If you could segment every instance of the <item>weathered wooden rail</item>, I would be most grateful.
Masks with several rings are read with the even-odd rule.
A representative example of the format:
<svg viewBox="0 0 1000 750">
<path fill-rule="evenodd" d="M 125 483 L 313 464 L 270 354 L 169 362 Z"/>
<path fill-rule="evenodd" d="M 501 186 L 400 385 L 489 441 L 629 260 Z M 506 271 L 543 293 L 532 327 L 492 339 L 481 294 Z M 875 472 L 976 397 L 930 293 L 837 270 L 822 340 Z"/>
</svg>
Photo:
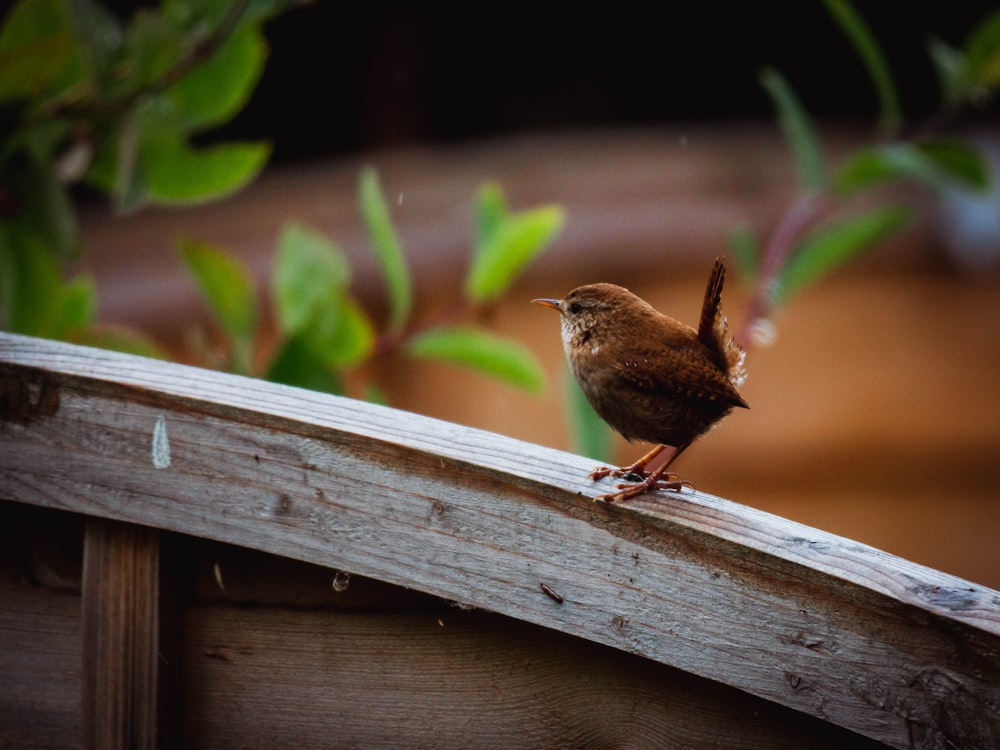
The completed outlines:
<svg viewBox="0 0 1000 750">
<path fill-rule="evenodd" d="M 742 691 L 895 748 L 1000 747 L 1000 593 L 832 535 L 695 491 L 647 497 L 617 507 L 591 501 L 605 488 L 586 479 L 591 463 L 577 456 L 392 409 L 226 374 L 0 333 L 0 500 L 87 515 L 82 593 L 82 729 L 87 746 L 164 745 L 162 713 L 171 709 L 163 665 L 172 647 L 160 614 L 161 562 L 157 529 L 232 544 L 377 579 L 611 647 Z"/>
</svg>

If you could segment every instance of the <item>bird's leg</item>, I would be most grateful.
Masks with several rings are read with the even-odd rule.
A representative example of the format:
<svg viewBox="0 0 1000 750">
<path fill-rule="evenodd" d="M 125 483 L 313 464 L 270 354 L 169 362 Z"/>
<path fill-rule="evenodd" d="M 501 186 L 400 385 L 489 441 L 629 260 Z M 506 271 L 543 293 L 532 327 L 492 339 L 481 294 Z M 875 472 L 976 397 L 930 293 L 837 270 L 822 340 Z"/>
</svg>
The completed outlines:
<svg viewBox="0 0 1000 750">
<path fill-rule="evenodd" d="M 589 474 L 589 478 L 596 481 L 605 477 L 610 476 L 625 478 L 633 477 L 636 481 L 646 479 L 649 475 L 644 468 L 667 447 L 659 443 L 634 463 L 626 467 L 617 468 L 605 467 L 600 467 L 596 468 Z"/>
<path fill-rule="evenodd" d="M 669 491 L 680 491 L 687 483 L 666 470 L 690 444 L 689 442 L 676 448 L 670 457 L 657 469 L 650 474 L 643 471 L 644 479 L 633 484 L 618 484 L 618 491 L 595 497 L 595 501 L 600 500 L 610 503 L 626 500 L 656 489 L 661 489 Z M 662 451 L 665 446 L 660 445 L 658 450 L 650 451 L 653 456 Z"/>
</svg>

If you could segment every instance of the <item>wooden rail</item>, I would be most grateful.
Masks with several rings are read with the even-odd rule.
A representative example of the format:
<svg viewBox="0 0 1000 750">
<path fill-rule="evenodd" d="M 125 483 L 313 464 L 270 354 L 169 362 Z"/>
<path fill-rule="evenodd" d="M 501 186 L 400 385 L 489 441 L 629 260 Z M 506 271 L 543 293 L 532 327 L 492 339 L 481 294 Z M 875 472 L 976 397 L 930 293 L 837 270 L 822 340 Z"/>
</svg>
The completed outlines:
<svg viewBox="0 0 1000 750">
<path fill-rule="evenodd" d="M 0 333 L 0 499 L 77 512 L 102 521 L 88 530 L 83 605 L 85 648 L 111 633 L 115 654 L 97 652 L 85 658 L 84 695 L 100 673 L 134 685 L 154 685 L 156 637 L 129 637 L 129 625 L 156 619 L 154 601 L 86 603 L 129 558 L 132 575 L 154 580 L 160 563 L 144 536 L 117 522 L 198 536 L 323 565 L 419 590 L 614 647 L 739 689 L 895 747 L 1000 747 L 1000 593 L 832 535 L 696 491 L 641 498 L 619 507 L 591 501 L 608 487 L 585 479 L 592 464 L 577 456 L 393 409 L 225 374 L 36 339 Z M 103 694 L 114 706 L 85 698 L 87 737 L 110 736 L 87 723 L 122 724 L 121 709 L 138 728 L 130 734 L 148 747 L 149 706 L 133 706 L 134 690 Z"/>
</svg>

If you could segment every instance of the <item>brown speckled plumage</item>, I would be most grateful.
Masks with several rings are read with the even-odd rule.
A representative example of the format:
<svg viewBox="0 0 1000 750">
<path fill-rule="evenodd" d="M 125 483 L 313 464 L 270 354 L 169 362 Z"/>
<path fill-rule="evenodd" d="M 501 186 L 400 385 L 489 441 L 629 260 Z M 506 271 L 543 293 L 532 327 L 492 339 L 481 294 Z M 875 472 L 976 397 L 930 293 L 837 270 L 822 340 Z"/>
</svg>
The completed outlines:
<svg viewBox="0 0 1000 750">
<path fill-rule="evenodd" d="M 626 439 L 651 441 L 659 447 L 630 467 L 614 471 L 599 468 L 594 475 L 638 475 L 645 478 L 646 486 L 632 485 L 625 490 L 605 497 L 610 500 L 630 497 L 657 486 L 675 489 L 681 484 L 659 480 L 667 467 L 685 448 L 736 407 L 748 407 L 737 389 L 745 378 L 744 353 L 728 332 L 727 321 L 720 308 L 725 271 L 723 260 L 717 258 L 708 283 L 697 330 L 668 317 L 623 287 L 602 283 L 578 287 L 561 300 L 534 300 L 540 304 L 560 310 L 564 349 L 574 375 L 595 411 Z M 663 468 L 648 476 L 644 467 L 666 444 L 676 449 Z"/>
</svg>

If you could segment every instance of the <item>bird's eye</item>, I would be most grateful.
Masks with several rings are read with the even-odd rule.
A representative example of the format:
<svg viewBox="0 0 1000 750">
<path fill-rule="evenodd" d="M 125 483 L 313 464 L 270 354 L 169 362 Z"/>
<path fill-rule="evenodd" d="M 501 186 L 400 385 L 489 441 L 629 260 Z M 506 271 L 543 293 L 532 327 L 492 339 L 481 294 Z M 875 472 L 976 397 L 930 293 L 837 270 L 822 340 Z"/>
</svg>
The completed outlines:
<svg viewBox="0 0 1000 750">
<path fill-rule="evenodd" d="M 577 302 L 573 302 L 570 306 L 570 311 L 572 314 L 576 314 L 580 312 L 582 308 L 581 304 Z"/>
</svg>

